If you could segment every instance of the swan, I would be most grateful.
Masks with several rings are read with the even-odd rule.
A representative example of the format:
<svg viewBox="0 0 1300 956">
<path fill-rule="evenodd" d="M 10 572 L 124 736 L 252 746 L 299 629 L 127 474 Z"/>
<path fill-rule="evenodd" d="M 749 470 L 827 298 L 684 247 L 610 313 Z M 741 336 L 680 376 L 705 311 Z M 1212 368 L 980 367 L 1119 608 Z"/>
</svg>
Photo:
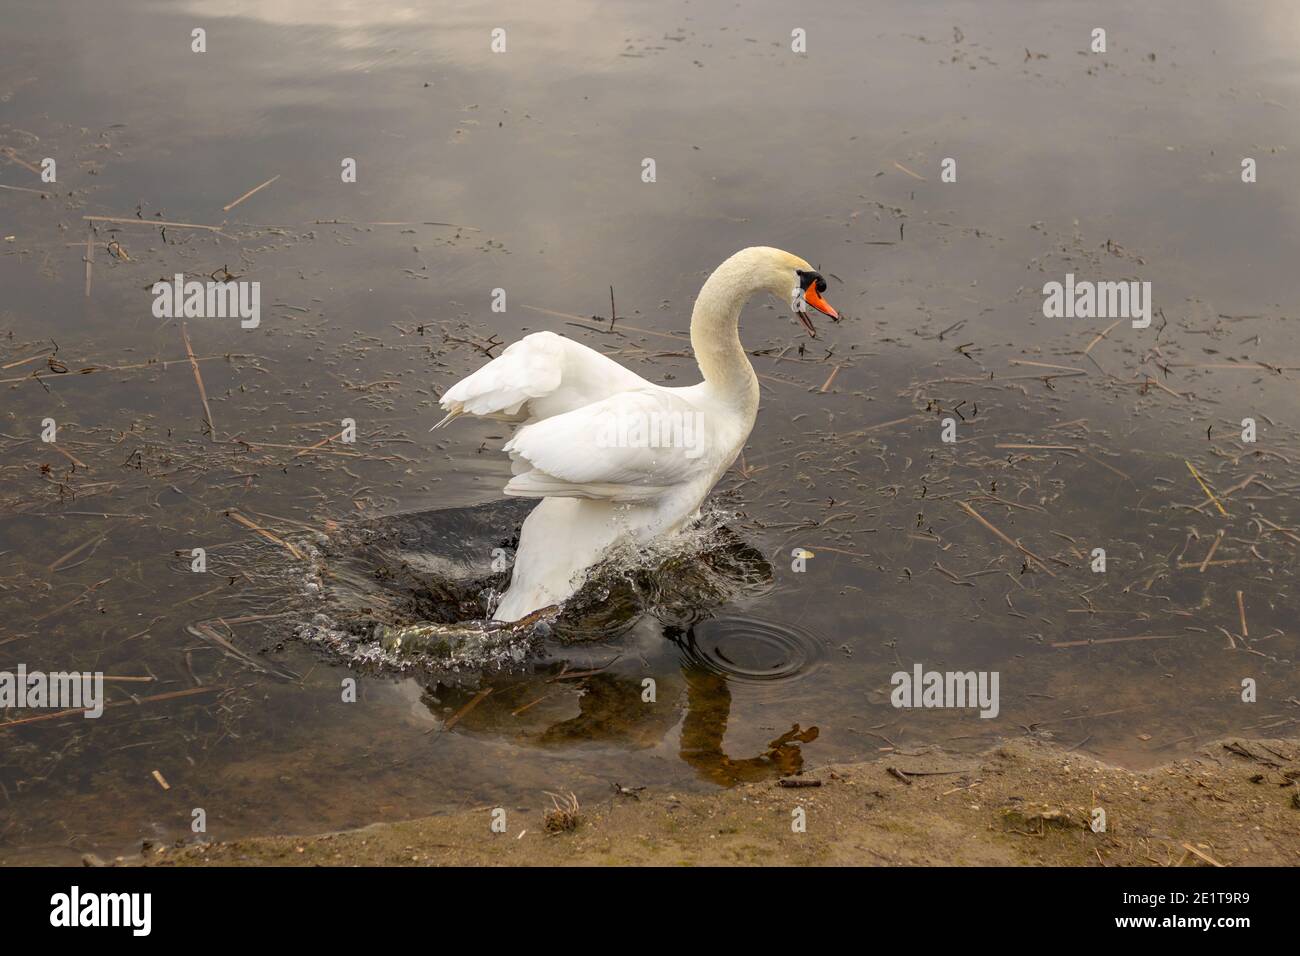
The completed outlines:
<svg viewBox="0 0 1300 956">
<path fill-rule="evenodd" d="M 753 294 L 765 290 L 788 302 L 810 336 L 817 336 L 807 306 L 838 320 L 838 313 L 823 299 L 828 283 L 806 260 L 772 247 L 750 247 L 737 252 L 717 267 L 702 286 L 691 315 L 690 342 L 704 381 L 688 387 L 664 387 L 648 381 L 593 349 L 549 331 L 531 333 L 441 395 L 440 404 L 446 415 L 431 431 L 467 415 L 520 425 L 503 449 L 511 459 L 513 476 L 503 489 L 507 495 L 542 499 L 523 522 L 510 583 L 493 614 L 494 621 L 513 622 L 570 598 L 611 547 L 622 540 L 642 545 L 683 528 L 694 519 L 709 492 L 738 456 L 755 423 L 760 397 L 758 380 L 739 338 L 740 311 Z"/>
</svg>

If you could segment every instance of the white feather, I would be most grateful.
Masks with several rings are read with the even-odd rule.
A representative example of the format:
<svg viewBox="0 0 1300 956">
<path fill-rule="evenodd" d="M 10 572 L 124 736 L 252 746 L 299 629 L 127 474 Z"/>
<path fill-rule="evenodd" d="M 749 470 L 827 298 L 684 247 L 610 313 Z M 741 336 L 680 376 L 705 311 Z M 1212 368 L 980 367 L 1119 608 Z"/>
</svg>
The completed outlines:
<svg viewBox="0 0 1300 956">
<path fill-rule="evenodd" d="M 710 470 L 708 412 L 683 394 L 692 390 L 664 388 L 644 383 L 642 387 L 523 427 L 504 448 L 514 463 L 525 462 L 531 470 L 518 472 L 505 489 L 506 493 L 528 497 L 558 496 L 609 499 L 615 501 L 640 501 L 662 494 L 666 489 Z"/>
<path fill-rule="evenodd" d="M 641 384 L 642 379 L 594 350 L 551 332 L 537 332 L 529 335 L 508 347 L 501 355 L 447 390 L 440 400 L 441 407 L 449 414 L 435 428 L 462 414 L 514 422 L 538 420 L 574 409 Z"/>
</svg>

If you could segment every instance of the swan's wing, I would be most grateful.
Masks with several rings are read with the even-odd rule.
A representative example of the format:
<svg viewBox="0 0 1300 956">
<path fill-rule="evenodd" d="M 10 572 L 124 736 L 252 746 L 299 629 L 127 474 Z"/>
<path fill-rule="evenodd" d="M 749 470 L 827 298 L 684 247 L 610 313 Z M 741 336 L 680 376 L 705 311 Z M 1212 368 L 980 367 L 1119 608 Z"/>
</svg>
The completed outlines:
<svg viewBox="0 0 1300 956">
<path fill-rule="evenodd" d="M 626 393 L 525 426 L 506 445 L 516 475 L 505 487 L 506 494 L 523 497 L 575 497 L 627 502 L 651 499 L 704 472 L 709 467 L 712 430 L 706 413 L 674 393 L 652 386 Z"/>
<path fill-rule="evenodd" d="M 593 349 L 551 332 L 537 332 L 529 335 L 508 347 L 502 354 L 447 390 L 439 401 L 447 416 L 434 427 L 439 427 L 464 414 L 512 422 L 537 421 L 597 402 L 617 393 L 647 386 L 646 381 Z"/>
</svg>

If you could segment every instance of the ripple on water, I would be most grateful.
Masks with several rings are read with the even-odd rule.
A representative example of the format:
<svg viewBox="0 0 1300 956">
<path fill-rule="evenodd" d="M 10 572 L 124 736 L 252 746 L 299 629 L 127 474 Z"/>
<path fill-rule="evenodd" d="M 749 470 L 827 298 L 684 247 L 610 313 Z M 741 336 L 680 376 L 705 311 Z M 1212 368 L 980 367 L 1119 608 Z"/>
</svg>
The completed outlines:
<svg viewBox="0 0 1300 956">
<path fill-rule="evenodd" d="M 679 640 L 679 646 L 688 662 L 705 668 L 722 676 L 732 683 L 767 685 L 796 681 L 806 678 L 821 666 L 825 657 L 824 642 L 809 632 L 789 624 L 754 618 L 733 616 L 710 619 L 695 626 Z"/>
</svg>

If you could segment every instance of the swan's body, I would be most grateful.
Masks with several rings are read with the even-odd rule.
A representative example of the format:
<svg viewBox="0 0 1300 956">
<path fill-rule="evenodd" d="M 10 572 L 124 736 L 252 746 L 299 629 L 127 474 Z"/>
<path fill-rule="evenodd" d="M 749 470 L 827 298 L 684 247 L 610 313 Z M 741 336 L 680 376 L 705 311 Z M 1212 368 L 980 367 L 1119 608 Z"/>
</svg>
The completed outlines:
<svg viewBox="0 0 1300 956">
<path fill-rule="evenodd" d="M 512 622 L 540 608 L 561 603 L 577 591 L 589 571 L 620 538 L 642 544 L 677 531 L 693 519 L 710 490 L 737 457 L 752 430 L 759 404 L 759 384 L 738 336 L 739 312 L 753 293 L 766 290 L 835 314 L 819 297 L 826 284 L 803 259 L 770 247 L 751 247 L 732 256 L 710 275 L 696 300 L 691 323 L 691 343 L 705 381 L 694 386 L 670 388 L 651 383 L 590 348 L 550 332 L 533 333 L 507 348 L 503 354 L 446 391 L 440 402 L 448 414 L 436 428 L 465 413 L 522 425 L 504 449 L 511 457 L 514 476 L 505 487 L 506 494 L 543 499 L 523 523 L 510 584 L 493 617 Z"/>
</svg>

